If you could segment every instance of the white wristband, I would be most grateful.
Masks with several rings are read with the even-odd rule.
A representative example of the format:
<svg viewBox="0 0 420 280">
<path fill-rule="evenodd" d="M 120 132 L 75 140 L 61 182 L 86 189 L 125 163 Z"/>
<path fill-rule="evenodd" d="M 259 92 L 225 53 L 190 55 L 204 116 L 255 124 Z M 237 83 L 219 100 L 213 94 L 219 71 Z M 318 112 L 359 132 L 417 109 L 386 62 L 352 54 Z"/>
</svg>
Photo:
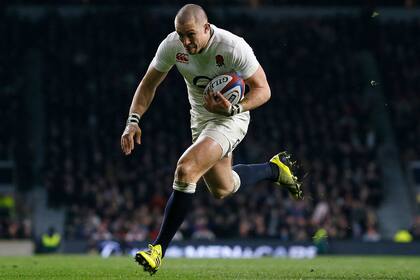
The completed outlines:
<svg viewBox="0 0 420 280">
<path fill-rule="evenodd" d="M 126 124 L 134 123 L 139 124 L 141 118 L 140 114 L 135 113 L 131 113 L 128 118 Z"/>
</svg>

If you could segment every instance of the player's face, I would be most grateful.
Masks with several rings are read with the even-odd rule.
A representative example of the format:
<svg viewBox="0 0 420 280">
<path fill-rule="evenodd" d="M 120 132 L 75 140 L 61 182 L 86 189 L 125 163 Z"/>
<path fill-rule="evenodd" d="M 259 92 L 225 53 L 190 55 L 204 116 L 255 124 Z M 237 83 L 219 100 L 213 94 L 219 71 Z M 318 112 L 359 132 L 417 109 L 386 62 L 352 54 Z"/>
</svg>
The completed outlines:
<svg viewBox="0 0 420 280">
<path fill-rule="evenodd" d="M 208 23 L 202 24 L 204 23 L 188 22 L 190 23 L 182 24 L 176 23 L 175 26 L 176 32 L 178 33 L 180 41 L 183 43 L 184 47 L 189 54 L 196 54 L 200 52 L 206 45 L 209 39 L 210 31 L 210 26 Z"/>
</svg>

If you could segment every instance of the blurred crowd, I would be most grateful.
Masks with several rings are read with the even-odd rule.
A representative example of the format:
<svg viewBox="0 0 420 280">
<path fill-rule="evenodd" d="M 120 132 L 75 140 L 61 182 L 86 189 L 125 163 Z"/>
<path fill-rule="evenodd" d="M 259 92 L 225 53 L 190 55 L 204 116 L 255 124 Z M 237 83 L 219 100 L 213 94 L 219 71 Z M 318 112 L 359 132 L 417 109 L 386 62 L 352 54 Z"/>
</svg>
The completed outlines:
<svg viewBox="0 0 420 280">
<path fill-rule="evenodd" d="M 213 5 L 233 7 L 254 7 L 252 8 L 260 7 L 283 6 L 281 5 L 292 6 L 300 5 L 305 6 L 331 6 L 331 0 L 248 0 L 232 0 L 228 2 L 221 0 L 198 0 L 193 2 L 204 6 Z M 102 5 L 127 5 L 136 6 L 134 5 L 151 6 L 161 5 L 168 6 L 181 6 L 190 3 L 190 1 L 184 0 L 142 0 L 140 4 L 136 4 L 129 0 L 61 0 L 59 5 L 83 5 L 87 6 Z M 389 6 L 404 6 L 411 7 L 416 5 L 415 1 L 406 0 L 402 1 L 388 0 L 366 0 L 362 1 L 358 0 L 342 0 L 339 2 L 333 4 L 336 6 L 342 6 L 359 5 L 370 6 L 374 5 Z M 58 3 L 53 0 L 4 0 L 4 5 L 11 4 L 38 4 L 46 4 L 53 5 Z M 2 6 L 3 2 L 0 3 L 0 9 Z"/>
<path fill-rule="evenodd" d="M 382 200 L 381 173 L 375 158 L 379 144 L 369 117 L 373 105 L 361 101 L 364 84 L 357 52 L 366 46 L 358 40 L 363 27 L 358 18 L 342 17 L 292 19 L 261 22 L 246 16 L 218 17 L 214 15 L 210 22 L 242 36 L 249 42 L 266 72 L 272 91 L 272 98 L 268 104 L 254 111 L 247 136 L 234 153 L 234 163 L 264 162 L 279 151 L 286 150 L 295 155 L 307 173 L 304 186 L 305 200 L 296 203 L 284 191 L 267 182 L 241 189 L 237 194 L 224 200 L 217 200 L 210 195 L 203 183 L 199 182 L 194 205 L 175 239 L 256 238 L 275 238 L 280 240 L 309 241 L 320 227 L 333 239 L 356 239 L 375 241 L 380 239 L 376 211 Z M 119 144 L 133 93 L 162 39 L 173 30 L 173 19 L 135 10 L 65 18 L 53 13 L 31 23 L 31 33 L 22 27 L 20 40 L 28 42 L 42 61 L 42 91 L 44 95 L 47 133 L 45 164 L 43 176 L 51 207 L 66 205 L 68 210 L 65 237 L 69 239 L 88 239 L 93 245 L 96 241 L 114 239 L 126 242 L 149 240 L 157 235 L 166 201 L 172 191 L 173 172 L 178 158 L 191 143 L 189 124 L 189 107 L 185 86 L 181 76 L 173 69 L 159 89 L 150 109 L 141 120 L 142 142 L 129 157 L 123 156 Z"/>
<path fill-rule="evenodd" d="M 360 66 L 355 58 L 357 46 L 353 37 L 358 31 L 351 19 L 343 20 L 336 18 L 325 20 L 310 19 L 272 22 L 270 36 L 260 30 L 260 23 L 251 18 L 232 17 L 228 20 L 219 18 L 214 23 L 247 38 L 267 73 L 274 94 L 270 103 L 253 113 L 253 120 L 248 135 L 235 154 L 235 163 L 264 162 L 283 148 L 296 155 L 308 173 L 305 186 L 306 198 L 303 202 L 293 202 L 285 193 L 266 182 L 242 191 L 225 201 L 218 201 L 210 196 L 201 183 L 193 209 L 176 238 L 197 238 L 270 237 L 285 240 L 310 240 L 315 230 L 320 227 L 325 228 L 331 238 L 366 238 L 377 233 L 378 226 L 375 211 L 381 200 L 380 172 L 374 159 L 376 146 L 374 133 L 367 120 L 370 108 L 369 104 L 360 103 Z M 77 238 L 139 240 L 152 239 L 158 232 L 164 205 L 171 191 L 174 167 L 178 158 L 191 143 L 185 87 L 179 74 L 172 73 L 159 90 L 156 100 L 142 121 L 143 143 L 129 158 L 122 156 L 119 146 L 119 141 L 133 92 L 152 57 L 160 40 L 173 29 L 171 18 L 133 17 L 120 14 L 98 16 L 87 15 L 79 19 L 70 21 L 52 17 L 45 19 L 39 28 L 46 32 L 46 38 L 40 42 L 46 63 L 46 74 L 45 90 L 49 120 L 48 148 L 45 183 L 50 193 L 51 203 L 68 205 L 70 210 L 67 227 L 67 238 Z M 154 26 L 154 36 L 144 37 L 149 26 Z"/>
<path fill-rule="evenodd" d="M 31 222 L 28 216 L 29 211 L 25 205 L 22 205 L 22 200 L 20 196 L 12 191 L 9 187 L 10 179 L 18 182 L 11 173 L 13 169 L 9 169 L 9 165 L 21 168 L 16 160 L 19 154 L 26 153 L 26 145 L 31 141 L 26 138 L 27 134 L 24 128 L 23 121 L 27 122 L 27 116 L 24 110 L 24 102 L 22 92 L 24 93 L 25 81 L 23 61 L 24 45 L 24 38 L 20 38 L 17 33 L 22 29 L 21 23 L 17 18 L 9 17 L 3 17 L 1 7 L 0 8 L 0 32 L 1 36 L 0 43 L 0 239 L 5 238 L 15 239 L 20 238 L 31 238 Z"/>
<path fill-rule="evenodd" d="M 413 160 L 420 160 L 420 97 L 420 62 L 418 55 L 420 48 L 420 20 L 411 20 L 413 21 L 395 22 L 391 22 L 378 26 L 378 33 L 379 43 L 377 45 L 377 60 L 380 64 L 381 73 L 385 84 L 384 90 L 389 101 L 389 108 L 397 143 L 399 147 L 402 160 L 405 164 Z"/>
<path fill-rule="evenodd" d="M 28 239 L 32 237 L 32 222 L 28 214 L 29 213 L 28 208 L 23 205 L 22 200 L 19 196 L 15 197 L 12 193 L 0 193 L 0 239 Z M 19 214 L 23 212 L 26 214 L 21 215 Z"/>
<path fill-rule="evenodd" d="M 0 123 L 0 160 L 12 160 L 17 138 L 16 127 L 20 116 L 16 113 L 22 105 L 20 92 L 23 87 L 23 82 L 21 70 L 22 69 L 19 64 L 15 65 L 16 62 L 21 62 L 20 57 L 20 52 L 22 49 L 19 45 L 19 41 L 12 35 L 13 27 L 13 19 L 5 17 L 6 18 L 0 18 L 0 32 L 2 35 L 2 43 L 0 43 L 0 92 L 1 96 L 0 109 L 0 119 L 2 120 Z M 16 45 L 16 47 L 12 49 L 11 45 Z"/>
<path fill-rule="evenodd" d="M 222 0 L 213 0 L 209 1 L 203 0 L 199 0 L 196 2 L 205 6 L 209 4 L 209 2 L 214 5 L 228 5 L 233 7 L 240 6 L 246 6 L 255 8 L 258 7 L 287 6 L 331 6 L 332 2 L 329 0 L 260 0 L 236 0 L 225 2 Z M 333 3 L 333 5 L 337 7 L 342 6 L 354 6 L 371 7 L 375 5 L 386 6 L 399 6 L 412 7 L 416 6 L 416 2 L 408 0 L 399 1 L 391 0 L 342 0 Z M 156 4 L 156 2 L 163 4 L 167 4 L 174 5 L 175 2 L 179 5 L 183 5 L 189 3 L 188 1 L 184 0 L 170 1 L 172 0 L 147 0 L 144 2 L 151 4 Z"/>
</svg>

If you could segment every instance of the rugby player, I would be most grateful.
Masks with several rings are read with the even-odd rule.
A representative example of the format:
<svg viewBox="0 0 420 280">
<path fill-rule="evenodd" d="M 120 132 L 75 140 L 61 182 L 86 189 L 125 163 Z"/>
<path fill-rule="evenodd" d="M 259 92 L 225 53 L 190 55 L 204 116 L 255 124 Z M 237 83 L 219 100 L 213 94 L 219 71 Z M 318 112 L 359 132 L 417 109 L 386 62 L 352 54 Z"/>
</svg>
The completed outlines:
<svg viewBox="0 0 420 280">
<path fill-rule="evenodd" d="M 240 164 L 232 167 L 232 152 L 246 135 L 250 119 L 250 111 L 264 104 L 270 99 L 271 91 L 264 71 L 250 47 L 244 39 L 209 23 L 206 13 L 201 6 L 188 4 L 179 10 L 175 18 L 175 31 L 169 34 L 161 43 L 146 73 L 135 91 L 125 129 L 121 138 L 121 146 L 125 155 L 130 155 L 136 143 L 141 144 L 140 119 L 151 103 L 157 88 L 174 65 L 182 75 L 187 85 L 191 117 L 192 145 L 183 153 L 176 166 L 173 184 L 173 191 L 167 202 L 160 231 L 156 240 L 149 246 L 148 250 L 136 252 L 135 260 L 151 274 L 155 273 L 160 267 L 167 248 L 191 207 L 198 180 L 203 178 L 211 194 L 216 198 L 221 199 L 233 194 L 241 187 L 252 185 L 263 180 L 269 180 L 287 189 L 295 199 L 303 199 L 300 182 L 293 172 L 293 163 L 286 152 L 279 153 L 266 163 L 258 164 Z M 249 87 L 249 91 L 240 103 L 233 105 L 219 92 L 203 93 L 205 87 L 213 77 L 234 71 L 241 76 Z"/>
</svg>

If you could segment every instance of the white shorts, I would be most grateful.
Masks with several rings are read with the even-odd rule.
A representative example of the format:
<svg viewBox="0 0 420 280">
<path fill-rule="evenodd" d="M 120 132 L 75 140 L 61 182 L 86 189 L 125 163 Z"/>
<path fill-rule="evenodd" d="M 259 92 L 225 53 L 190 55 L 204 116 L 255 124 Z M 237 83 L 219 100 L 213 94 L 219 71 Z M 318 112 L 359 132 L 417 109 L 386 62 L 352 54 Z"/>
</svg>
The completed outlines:
<svg viewBox="0 0 420 280">
<path fill-rule="evenodd" d="M 249 112 L 245 112 L 240 114 L 233 117 L 226 117 L 207 120 L 198 120 L 198 118 L 192 116 L 191 120 L 192 142 L 194 143 L 198 138 L 203 137 L 210 137 L 220 145 L 222 149 L 222 157 L 230 156 L 232 152 L 243 139 L 247 132 L 250 121 L 250 116 Z"/>
</svg>

